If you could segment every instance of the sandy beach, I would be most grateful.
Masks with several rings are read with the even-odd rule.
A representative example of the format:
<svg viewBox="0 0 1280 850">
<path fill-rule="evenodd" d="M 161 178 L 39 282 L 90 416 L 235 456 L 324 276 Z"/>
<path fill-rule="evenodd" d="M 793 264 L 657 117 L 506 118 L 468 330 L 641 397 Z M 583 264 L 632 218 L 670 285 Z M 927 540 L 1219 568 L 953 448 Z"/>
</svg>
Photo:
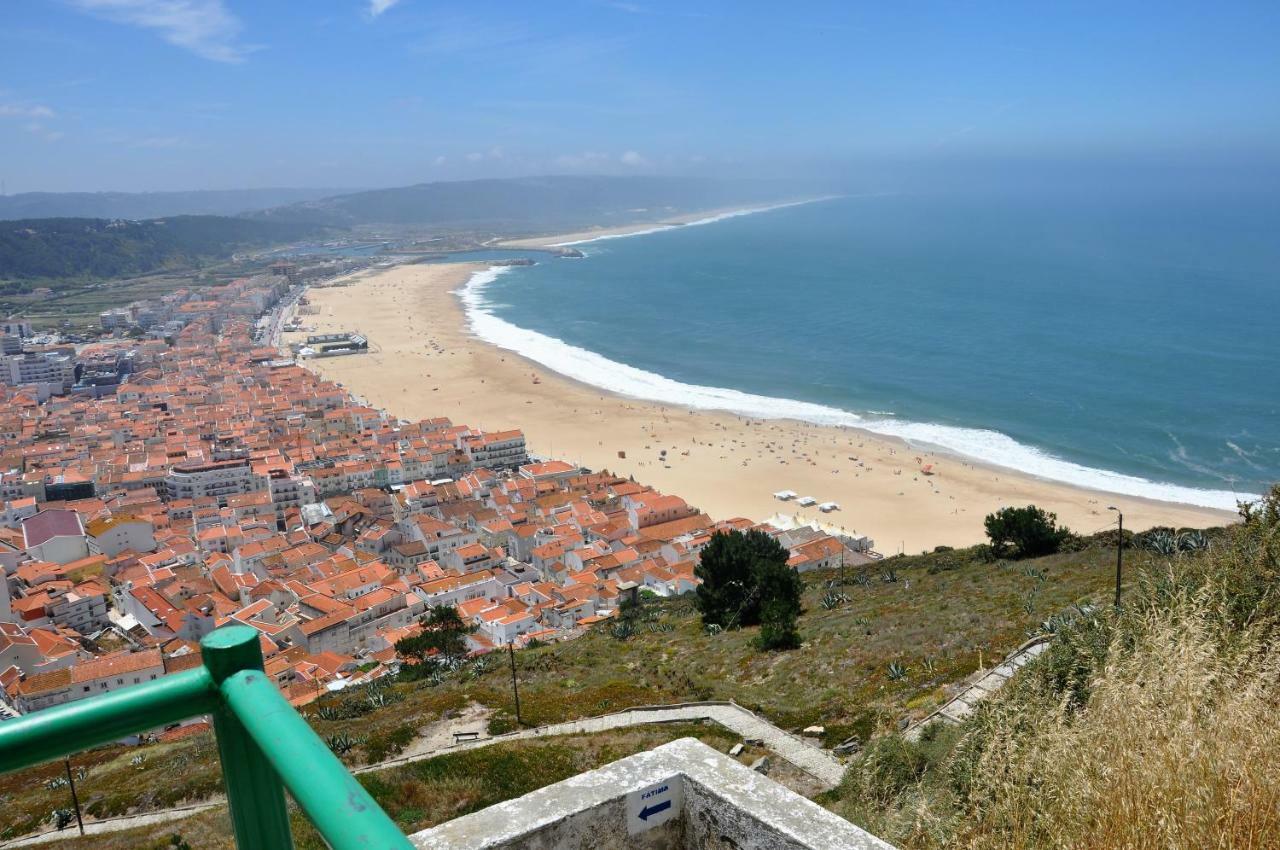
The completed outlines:
<svg viewBox="0 0 1280 850">
<path fill-rule="evenodd" d="M 572 245 L 606 237 L 626 236 L 726 217 L 749 214 L 766 210 L 825 200 L 825 196 L 786 202 L 746 207 L 726 207 L 654 218 L 654 220 L 610 227 L 599 227 L 575 232 L 498 241 L 492 247 L 513 248 L 549 248 Z"/>
<path fill-rule="evenodd" d="M 703 412 L 614 396 L 567 379 L 471 336 L 456 291 L 480 265 L 472 264 L 401 265 L 359 274 L 346 285 L 310 289 L 308 296 L 318 313 L 299 317 L 312 332 L 360 331 L 372 340 L 369 354 L 305 361 L 309 367 L 374 405 L 405 419 L 440 416 L 488 430 L 523 428 L 532 452 L 626 475 L 683 498 L 718 519 L 741 516 L 760 521 L 780 511 L 871 536 L 882 553 L 914 552 L 940 545 L 967 545 L 984 540 L 983 517 L 1001 506 L 1033 503 L 1057 513 L 1059 520 L 1082 534 L 1102 530 L 1114 521 L 1106 506 L 1120 505 L 1128 528 L 1138 530 L 1155 525 L 1203 527 L 1233 521 L 1234 513 L 1092 492 L 908 446 L 903 442 L 853 429 L 827 427 L 783 420 L 752 420 L 727 413 Z M 840 504 L 841 510 L 827 514 L 776 500 L 771 494 L 782 489 Z M 572 240 L 571 235 L 540 240 L 540 244 Z M 934 475 L 921 474 L 923 464 L 933 464 Z M 285 335 L 288 342 L 306 334 Z"/>
</svg>

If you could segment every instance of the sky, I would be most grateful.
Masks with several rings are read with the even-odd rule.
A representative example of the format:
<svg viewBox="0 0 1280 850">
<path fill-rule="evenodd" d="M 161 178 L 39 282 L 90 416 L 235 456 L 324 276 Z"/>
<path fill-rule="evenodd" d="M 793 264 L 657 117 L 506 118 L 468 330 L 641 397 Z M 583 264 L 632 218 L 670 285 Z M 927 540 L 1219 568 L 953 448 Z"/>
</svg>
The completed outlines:
<svg viewBox="0 0 1280 850">
<path fill-rule="evenodd" d="M 7 192 L 220 189 L 278 186 L 361 188 L 478 177 L 563 173 L 803 176 L 864 171 L 886 162 L 1091 160 L 1196 157 L 1232 163 L 1280 159 L 1280 2 L 1123 2 L 880 2 L 808 0 L 537 0 L 8 0 L 0 27 L 0 177 Z"/>
</svg>

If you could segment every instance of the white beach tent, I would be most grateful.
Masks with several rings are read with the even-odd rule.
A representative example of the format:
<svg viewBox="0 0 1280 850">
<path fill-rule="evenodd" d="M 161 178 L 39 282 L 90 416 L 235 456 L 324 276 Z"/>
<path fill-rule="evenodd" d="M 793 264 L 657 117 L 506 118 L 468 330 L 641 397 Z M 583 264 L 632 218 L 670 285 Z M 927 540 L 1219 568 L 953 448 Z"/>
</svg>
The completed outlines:
<svg viewBox="0 0 1280 850">
<path fill-rule="evenodd" d="M 815 498 L 808 496 L 803 496 L 796 499 L 797 504 L 807 507 L 814 505 L 818 502 Z"/>
<path fill-rule="evenodd" d="M 795 491 L 789 490 L 784 490 L 773 493 L 774 498 L 783 501 L 787 501 L 793 499 L 798 495 Z"/>
<path fill-rule="evenodd" d="M 826 502 L 819 505 L 819 510 L 825 513 L 828 513 L 840 509 L 839 503 L 833 502 Z"/>
</svg>

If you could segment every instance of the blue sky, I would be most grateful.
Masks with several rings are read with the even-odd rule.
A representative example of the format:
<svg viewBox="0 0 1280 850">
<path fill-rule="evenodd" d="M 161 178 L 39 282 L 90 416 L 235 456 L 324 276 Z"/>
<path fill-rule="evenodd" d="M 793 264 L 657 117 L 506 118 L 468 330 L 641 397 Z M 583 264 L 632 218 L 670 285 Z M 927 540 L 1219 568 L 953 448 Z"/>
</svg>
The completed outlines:
<svg viewBox="0 0 1280 850">
<path fill-rule="evenodd" d="M 272 186 L 370 187 L 442 179 L 546 173 L 808 174 L 889 160 L 1083 158 L 1151 156 L 1275 157 L 1280 148 L 1280 2 L 836 2 L 517 0 L 20 0 L 6 4 L 0 34 L 0 173 L 9 191 L 138 190 Z"/>
</svg>

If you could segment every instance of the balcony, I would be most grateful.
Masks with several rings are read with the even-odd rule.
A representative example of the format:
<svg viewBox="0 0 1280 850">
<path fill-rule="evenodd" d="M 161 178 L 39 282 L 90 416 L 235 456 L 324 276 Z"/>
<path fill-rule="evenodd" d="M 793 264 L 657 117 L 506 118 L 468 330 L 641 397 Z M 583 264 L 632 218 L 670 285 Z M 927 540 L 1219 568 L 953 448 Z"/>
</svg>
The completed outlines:
<svg viewBox="0 0 1280 850">
<path fill-rule="evenodd" d="M 204 714 L 212 716 L 234 832 L 239 850 L 284 850 L 293 846 L 284 793 L 286 789 L 332 850 L 410 850 L 414 846 L 288 703 L 265 674 L 257 630 L 238 624 L 213 631 L 201 642 L 203 665 L 122 690 L 43 710 L 0 725 L 0 770 L 7 772 L 62 758 L 68 753 L 106 744 L 127 736 Z"/>
</svg>

